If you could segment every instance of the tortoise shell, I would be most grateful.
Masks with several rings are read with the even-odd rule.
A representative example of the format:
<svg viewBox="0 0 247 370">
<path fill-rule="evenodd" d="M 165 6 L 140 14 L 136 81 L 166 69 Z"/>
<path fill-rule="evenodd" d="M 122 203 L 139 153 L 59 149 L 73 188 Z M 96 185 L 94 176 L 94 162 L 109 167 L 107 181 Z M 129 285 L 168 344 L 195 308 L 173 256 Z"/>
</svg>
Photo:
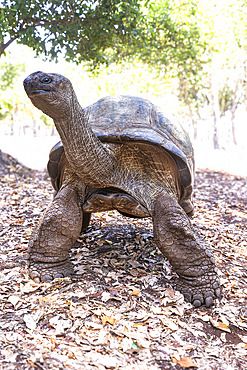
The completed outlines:
<svg viewBox="0 0 247 370">
<path fill-rule="evenodd" d="M 175 120 L 170 121 L 163 113 L 162 110 L 143 98 L 127 96 L 110 96 L 100 100 L 88 107 L 84 109 L 86 118 L 91 126 L 96 136 L 103 142 L 107 143 L 140 142 L 149 143 L 153 150 L 158 146 L 169 152 L 176 164 L 179 171 L 182 193 L 180 201 L 191 198 L 194 174 L 194 157 L 192 145 L 188 136 L 180 124 Z M 62 143 L 60 141 L 51 149 L 48 164 L 48 170 L 54 189 L 59 190 L 60 167 L 59 163 L 64 152 Z"/>
</svg>

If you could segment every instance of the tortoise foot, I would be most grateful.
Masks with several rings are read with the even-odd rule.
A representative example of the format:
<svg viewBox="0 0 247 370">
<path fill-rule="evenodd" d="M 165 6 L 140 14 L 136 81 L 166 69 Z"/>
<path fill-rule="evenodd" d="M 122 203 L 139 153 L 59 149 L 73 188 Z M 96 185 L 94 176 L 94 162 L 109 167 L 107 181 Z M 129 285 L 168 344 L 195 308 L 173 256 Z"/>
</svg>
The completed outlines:
<svg viewBox="0 0 247 370">
<path fill-rule="evenodd" d="M 184 295 L 186 301 L 191 303 L 197 308 L 204 305 L 208 308 L 212 306 L 216 298 L 220 298 L 221 293 L 219 277 L 214 274 L 205 275 L 196 277 L 190 277 L 186 276 L 180 277 L 176 280 L 175 284 L 177 289 Z"/>
<path fill-rule="evenodd" d="M 68 260 L 67 260 L 55 263 L 30 262 L 29 267 L 29 276 L 36 282 L 51 282 L 53 279 L 67 277 L 74 274 L 74 271 L 72 263 Z"/>
</svg>

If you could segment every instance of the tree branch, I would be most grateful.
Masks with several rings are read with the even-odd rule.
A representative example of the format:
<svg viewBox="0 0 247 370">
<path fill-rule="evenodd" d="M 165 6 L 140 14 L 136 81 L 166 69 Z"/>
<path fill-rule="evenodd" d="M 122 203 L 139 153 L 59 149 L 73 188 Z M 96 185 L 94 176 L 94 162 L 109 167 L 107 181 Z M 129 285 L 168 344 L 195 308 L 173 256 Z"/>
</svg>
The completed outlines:
<svg viewBox="0 0 247 370">
<path fill-rule="evenodd" d="M 1 42 L 0 45 L 0 56 L 4 53 L 5 49 L 14 41 L 18 38 L 18 34 L 14 35 L 16 36 L 11 37 L 9 41 L 4 44 L 4 42 Z"/>
</svg>

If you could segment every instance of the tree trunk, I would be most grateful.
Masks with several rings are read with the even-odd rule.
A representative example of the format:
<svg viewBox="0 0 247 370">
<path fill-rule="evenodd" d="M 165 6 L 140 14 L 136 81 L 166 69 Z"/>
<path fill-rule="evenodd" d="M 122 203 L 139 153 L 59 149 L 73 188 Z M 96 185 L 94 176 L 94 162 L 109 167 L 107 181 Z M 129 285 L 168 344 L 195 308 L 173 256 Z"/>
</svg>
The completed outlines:
<svg viewBox="0 0 247 370">
<path fill-rule="evenodd" d="M 217 119 L 215 115 L 214 114 L 213 121 L 214 122 L 213 129 L 213 139 L 214 149 L 218 149 L 220 148 L 219 143 L 218 136 L 217 123 Z"/>
<path fill-rule="evenodd" d="M 52 125 L 51 130 L 51 136 L 55 136 L 55 126 Z"/>
<path fill-rule="evenodd" d="M 237 106 L 237 94 L 238 82 L 240 81 L 237 81 L 236 84 L 233 94 L 232 100 L 231 111 L 231 121 L 232 137 L 234 145 L 237 145 L 236 131 L 235 124 L 235 117 Z"/>
<path fill-rule="evenodd" d="M 231 111 L 231 121 L 232 137 L 234 145 L 237 145 L 236 131 L 235 122 L 235 115 L 236 109 L 232 110 Z"/>
<path fill-rule="evenodd" d="M 10 135 L 13 136 L 14 134 L 14 119 L 13 114 L 11 114 L 10 125 Z"/>
<path fill-rule="evenodd" d="M 214 149 L 218 149 L 220 148 L 218 136 L 218 130 L 217 126 L 220 116 L 220 111 L 218 97 L 218 90 L 211 76 L 210 87 L 210 94 L 213 118 L 213 141 Z"/>
</svg>

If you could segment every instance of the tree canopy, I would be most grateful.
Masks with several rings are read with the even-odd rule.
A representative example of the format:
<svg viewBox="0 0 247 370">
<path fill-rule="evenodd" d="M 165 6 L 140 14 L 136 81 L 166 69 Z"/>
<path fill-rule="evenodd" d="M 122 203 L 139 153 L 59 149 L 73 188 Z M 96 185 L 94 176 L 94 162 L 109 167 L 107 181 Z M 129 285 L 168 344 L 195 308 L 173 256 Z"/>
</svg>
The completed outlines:
<svg viewBox="0 0 247 370">
<path fill-rule="evenodd" d="M 146 0 L 67 0 L 60 1 L 49 0 L 2 0 L 0 7 L 0 56 L 13 41 L 29 46 L 38 54 L 43 54 L 49 59 L 56 59 L 62 53 L 67 61 L 79 63 L 83 61 L 91 62 L 94 67 L 100 64 L 108 64 L 112 61 L 121 60 L 128 57 L 137 56 L 143 61 L 153 65 L 165 67 L 171 70 L 174 65 L 191 70 L 199 66 L 198 61 L 203 50 L 203 46 L 200 42 L 200 33 L 195 21 L 195 9 L 194 0 L 189 1 L 181 5 L 179 0 L 160 0 L 156 1 Z"/>
<path fill-rule="evenodd" d="M 82 61 L 92 60 L 96 64 L 100 62 L 106 62 L 107 56 L 103 53 L 107 48 L 113 48 L 116 43 L 132 43 L 134 38 L 137 22 L 140 15 L 140 1 L 136 0 L 66 0 L 60 1 L 52 0 L 3 0 L 0 6 L 0 56 L 4 51 L 15 40 L 19 43 L 29 46 L 39 54 L 44 54 L 50 59 L 57 59 L 59 53 L 64 53 L 67 60 L 71 60 L 78 63 Z"/>
</svg>

